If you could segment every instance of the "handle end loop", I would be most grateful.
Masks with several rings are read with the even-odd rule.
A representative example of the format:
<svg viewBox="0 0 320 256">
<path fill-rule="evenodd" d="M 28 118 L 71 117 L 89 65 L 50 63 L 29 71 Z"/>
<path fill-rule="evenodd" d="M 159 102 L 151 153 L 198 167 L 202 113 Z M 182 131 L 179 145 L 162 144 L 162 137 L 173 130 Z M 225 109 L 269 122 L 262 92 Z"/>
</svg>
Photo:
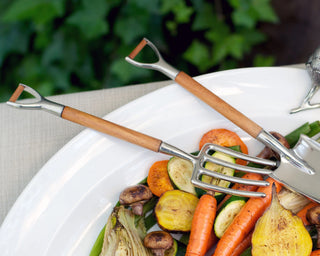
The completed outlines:
<svg viewBox="0 0 320 256">
<path fill-rule="evenodd" d="M 156 47 L 152 42 L 145 38 L 142 39 L 142 40 L 136 47 L 125 59 L 127 62 L 135 66 L 148 69 L 151 69 L 159 71 L 167 76 L 172 79 L 175 80 L 176 76 L 178 75 L 179 71 L 167 63 L 162 57 L 160 53 Z M 158 59 L 158 61 L 153 63 L 145 63 L 139 62 L 133 59 L 142 51 L 142 50 L 147 44 L 153 51 Z"/>
<path fill-rule="evenodd" d="M 13 107 L 25 109 L 42 109 L 53 114 L 60 116 L 64 108 L 64 106 L 46 99 L 42 95 L 32 88 L 28 86 L 23 84 L 19 84 L 19 85 L 15 91 L 7 102 L 8 105 Z M 23 91 L 25 91 L 35 97 L 32 99 L 27 99 L 30 101 L 24 102 L 26 101 L 21 101 L 17 102 L 18 98 L 19 98 Z"/>
</svg>

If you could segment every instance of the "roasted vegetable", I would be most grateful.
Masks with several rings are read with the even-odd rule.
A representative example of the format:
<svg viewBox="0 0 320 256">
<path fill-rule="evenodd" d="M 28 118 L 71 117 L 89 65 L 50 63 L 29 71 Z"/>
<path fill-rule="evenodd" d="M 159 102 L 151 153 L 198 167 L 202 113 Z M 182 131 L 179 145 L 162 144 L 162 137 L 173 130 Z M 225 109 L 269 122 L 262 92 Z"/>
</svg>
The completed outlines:
<svg viewBox="0 0 320 256">
<path fill-rule="evenodd" d="M 286 255 L 295 256 L 309 256 L 312 249 L 312 240 L 301 219 L 298 217 L 292 214 L 292 212 L 284 208 L 280 203 L 274 186 L 273 185 L 272 201 L 270 206 L 261 217 L 256 224 L 252 238 L 252 255 L 277 256 L 282 256 Z"/>
<path fill-rule="evenodd" d="M 161 160 L 163 161 L 158 161 L 154 163 L 153 164 L 150 168 L 148 173 L 147 182 L 149 187 L 153 194 L 159 197 L 165 192 L 169 190 L 173 190 L 174 189 L 173 184 L 172 186 L 168 173 L 167 165 L 168 167 L 168 160 Z"/>
<path fill-rule="evenodd" d="M 284 188 L 279 192 L 278 197 L 280 202 L 283 207 L 295 214 L 296 214 L 306 206 L 310 201 L 309 199 L 302 195 L 292 191 L 285 188 Z"/>
<path fill-rule="evenodd" d="M 190 193 L 184 191 L 178 190 L 171 190 L 163 193 L 155 207 L 155 213 L 158 224 L 163 230 L 172 231 L 178 231 L 187 232 L 191 230 L 191 225 L 194 212 L 196 207 L 199 200 L 196 196 Z"/>
<path fill-rule="evenodd" d="M 248 198 L 233 195 L 226 201 L 219 211 L 215 220 L 214 226 L 214 230 L 217 237 L 221 238 L 225 231 L 231 223 L 235 217 L 240 211 L 246 202 Z"/>
<path fill-rule="evenodd" d="M 312 224 L 316 226 L 315 227 L 317 231 L 317 235 L 316 248 L 319 249 L 320 249 L 320 206 L 316 206 L 311 208 L 307 211 L 306 219 Z"/>
<path fill-rule="evenodd" d="M 149 200 L 153 197 L 153 195 L 151 191 L 147 186 L 141 184 L 129 187 L 122 191 L 119 197 L 119 200 L 120 204 L 125 205 L 131 206 L 133 213 L 137 215 L 142 215 L 143 213 L 143 205 Z"/>
<path fill-rule="evenodd" d="M 163 231 L 154 231 L 152 232 L 147 234 L 145 238 L 144 239 L 144 246 L 150 249 L 155 256 L 164 256 L 166 251 L 168 250 L 173 246 L 174 240 L 171 235 L 167 232 Z"/>
<path fill-rule="evenodd" d="M 151 251 L 143 245 L 143 240 L 146 233 L 145 228 L 143 222 L 143 218 L 140 218 L 138 223 L 135 225 L 135 215 L 129 209 L 125 209 L 123 205 L 119 207 L 115 207 L 108 220 L 106 225 L 104 239 L 103 247 L 100 256 L 118 255 L 143 256 L 147 256 L 152 255 Z"/>
<path fill-rule="evenodd" d="M 193 166 L 192 162 L 189 161 L 178 157 L 173 157 L 169 160 L 168 165 L 168 173 L 171 180 L 177 188 L 184 191 L 189 192 L 196 195 L 196 191 L 195 188 L 191 182 L 191 178 L 193 171 Z"/>
</svg>

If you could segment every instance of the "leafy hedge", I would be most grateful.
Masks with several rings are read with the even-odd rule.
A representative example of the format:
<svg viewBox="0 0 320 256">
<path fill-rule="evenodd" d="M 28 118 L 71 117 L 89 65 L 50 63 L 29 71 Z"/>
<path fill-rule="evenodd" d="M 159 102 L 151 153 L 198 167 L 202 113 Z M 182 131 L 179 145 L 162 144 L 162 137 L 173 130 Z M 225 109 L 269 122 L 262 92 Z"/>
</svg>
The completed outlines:
<svg viewBox="0 0 320 256">
<path fill-rule="evenodd" d="M 253 48 L 266 40 L 266 36 L 259 31 L 259 23 L 264 22 L 277 22 L 277 17 L 273 10 L 269 0 L 161 0 L 34 0 L 30 1 L 20 0 L 1 0 L 0 5 L 0 101 L 6 101 L 19 82 L 27 84 L 47 95 L 120 86 L 130 84 L 167 79 L 154 71 L 139 69 L 126 63 L 124 59 L 144 36 L 156 44 L 168 62 L 192 75 L 240 66 L 244 59 L 248 58 Z M 274 57 L 256 56 L 252 60 L 252 65 L 272 65 Z M 143 58 L 150 58 L 150 53 L 146 51 Z"/>
</svg>

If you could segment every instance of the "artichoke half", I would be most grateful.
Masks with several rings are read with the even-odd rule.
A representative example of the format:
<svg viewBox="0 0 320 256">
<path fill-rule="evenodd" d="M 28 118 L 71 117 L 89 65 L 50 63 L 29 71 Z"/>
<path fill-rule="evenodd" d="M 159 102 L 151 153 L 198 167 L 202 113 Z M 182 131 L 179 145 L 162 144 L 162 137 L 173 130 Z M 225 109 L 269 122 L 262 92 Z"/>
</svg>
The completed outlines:
<svg viewBox="0 0 320 256">
<path fill-rule="evenodd" d="M 135 216 L 131 211 L 121 206 L 118 207 L 115 207 L 108 220 L 106 226 L 103 245 L 102 250 L 100 256 L 115 256 L 119 255 L 137 256 L 135 255 L 144 256 L 151 256 L 152 254 L 150 250 L 144 247 L 143 243 L 143 239 L 146 234 L 145 226 L 141 217 L 137 223 L 135 223 Z"/>
</svg>

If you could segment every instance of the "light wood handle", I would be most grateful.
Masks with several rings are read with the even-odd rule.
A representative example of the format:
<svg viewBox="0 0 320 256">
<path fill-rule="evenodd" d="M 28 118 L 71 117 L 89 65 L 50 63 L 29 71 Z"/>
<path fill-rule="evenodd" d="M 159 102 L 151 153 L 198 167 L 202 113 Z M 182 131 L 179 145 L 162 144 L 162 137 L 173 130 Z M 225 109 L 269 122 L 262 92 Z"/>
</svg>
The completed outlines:
<svg viewBox="0 0 320 256">
<path fill-rule="evenodd" d="M 17 100 L 20 96 L 24 90 L 26 88 L 21 84 L 19 84 L 19 85 L 16 89 L 14 93 L 12 95 L 9 100 L 11 102 L 16 102 Z"/>
<path fill-rule="evenodd" d="M 147 44 L 147 41 L 144 39 L 142 39 L 142 40 L 136 47 L 128 56 L 129 58 L 134 59 L 139 53 Z"/>
<path fill-rule="evenodd" d="M 116 124 L 95 116 L 89 114 L 66 106 L 62 112 L 61 117 L 65 119 L 79 124 L 84 126 L 112 136 L 126 141 L 143 147 L 153 151 L 158 152 L 160 145 L 162 141 L 152 137 L 135 131 Z"/>
<path fill-rule="evenodd" d="M 213 108 L 217 111 L 249 134 L 253 137 L 256 138 L 259 134 L 262 128 L 250 119 L 234 108 L 220 98 L 209 90 L 204 87 L 196 81 L 191 77 L 182 71 L 176 76 L 175 81 L 196 96 Z"/>
</svg>

